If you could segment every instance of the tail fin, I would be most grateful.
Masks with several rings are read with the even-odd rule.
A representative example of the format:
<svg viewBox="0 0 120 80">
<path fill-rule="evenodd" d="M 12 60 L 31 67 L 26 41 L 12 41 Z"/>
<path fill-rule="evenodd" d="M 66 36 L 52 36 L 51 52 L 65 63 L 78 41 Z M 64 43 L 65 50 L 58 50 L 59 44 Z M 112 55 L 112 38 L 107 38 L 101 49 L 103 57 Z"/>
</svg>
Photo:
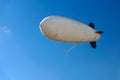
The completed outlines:
<svg viewBox="0 0 120 80">
<path fill-rule="evenodd" d="M 89 28 L 90 26 L 91 28 L 95 29 L 94 23 L 92 22 L 90 22 L 89 24 Z"/>
<path fill-rule="evenodd" d="M 96 46 L 96 42 L 90 42 L 90 44 L 92 48 L 96 48 L 97 44 Z"/>
<path fill-rule="evenodd" d="M 96 31 L 96 33 L 101 34 L 104 32 L 102 31 Z"/>
</svg>

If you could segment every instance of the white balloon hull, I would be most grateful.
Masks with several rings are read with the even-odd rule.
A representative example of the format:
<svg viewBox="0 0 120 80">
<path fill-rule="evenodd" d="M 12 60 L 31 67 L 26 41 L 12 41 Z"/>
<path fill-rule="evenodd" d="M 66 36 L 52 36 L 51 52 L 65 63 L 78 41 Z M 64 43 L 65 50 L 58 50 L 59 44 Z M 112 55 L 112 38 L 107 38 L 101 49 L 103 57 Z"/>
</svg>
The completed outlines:
<svg viewBox="0 0 120 80">
<path fill-rule="evenodd" d="M 95 30 L 88 26 L 84 24 L 74 20 L 68 18 L 57 16 L 49 16 L 51 17 L 47 17 L 42 20 L 40 24 L 40 29 L 43 34 L 47 37 L 51 39 L 65 42 L 93 42 L 99 39 L 100 38 L 100 34 L 95 33 Z"/>
</svg>

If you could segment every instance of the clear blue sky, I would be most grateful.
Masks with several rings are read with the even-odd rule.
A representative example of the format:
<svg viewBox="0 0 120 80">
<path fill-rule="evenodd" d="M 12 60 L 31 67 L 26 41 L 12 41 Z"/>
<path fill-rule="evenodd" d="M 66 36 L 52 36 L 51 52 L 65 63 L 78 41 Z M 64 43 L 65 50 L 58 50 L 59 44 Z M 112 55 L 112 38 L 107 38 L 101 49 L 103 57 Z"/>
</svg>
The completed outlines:
<svg viewBox="0 0 120 80">
<path fill-rule="evenodd" d="M 0 80 L 120 80 L 120 25 L 120 1 L 118 0 L 0 0 Z M 54 46 L 52 42 L 48 39 L 44 37 L 41 33 L 39 29 L 39 24 L 41 20 L 45 17 L 51 15 L 56 15 L 65 16 L 70 18 L 75 19 L 84 23 L 87 24 L 91 21 L 95 23 L 97 31 L 98 30 L 103 30 L 105 34 L 102 34 L 102 38 L 98 41 L 98 45 L 97 49 L 92 49 L 89 44 L 90 43 L 81 43 L 75 48 L 67 55 L 67 74 L 65 78 L 65 76 L 64 53 L 57 48 L 59 47 Z"/>
</svg>

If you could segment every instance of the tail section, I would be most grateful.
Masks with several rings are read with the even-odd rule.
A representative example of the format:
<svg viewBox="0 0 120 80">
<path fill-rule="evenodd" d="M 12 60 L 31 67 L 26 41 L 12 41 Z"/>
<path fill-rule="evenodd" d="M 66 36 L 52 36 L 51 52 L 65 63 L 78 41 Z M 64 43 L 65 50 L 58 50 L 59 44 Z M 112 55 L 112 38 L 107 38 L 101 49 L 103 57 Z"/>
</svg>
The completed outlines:
<svg viewBox="0 0 120 80">
<path fill-rule="evenodd" d="M 96 48 L 97 44 L 96 46 L 96 42 L 90 42 L 90 44 L 92 48 Z M 89 27 L 93 28 L 94 30 L 95 28 L 95 27 L 94 23 L 90 22 L 89 25 Z"/>
</svg>

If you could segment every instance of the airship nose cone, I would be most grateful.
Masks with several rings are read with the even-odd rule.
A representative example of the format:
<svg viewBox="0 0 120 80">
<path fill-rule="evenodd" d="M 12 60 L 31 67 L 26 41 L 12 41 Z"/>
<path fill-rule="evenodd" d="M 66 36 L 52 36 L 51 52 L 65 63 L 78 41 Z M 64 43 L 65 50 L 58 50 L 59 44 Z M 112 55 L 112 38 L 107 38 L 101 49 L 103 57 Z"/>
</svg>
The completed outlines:
<svg viewBox="0 0 120 80">
<path fill-rule="evenodd" d="M 42 34 L 47 35 L 47 32 L 50 30 L 48 28 L 50 27 L 47 27 L 47 25 L 46 21 L 41 21 L 39 28 L 40 26 L 40 32 L 41 30 Z"/>
<path fill-rule="evenodd" d="M 39 25 L 40 29 L 41 33 L 42 31 L 42 34 L 50 38 L 53 36 L 52 24 L 50 18 L 46 17 L 48 18 L 43 19 L 40 23 L 40 27 Z"/>
</svg>

